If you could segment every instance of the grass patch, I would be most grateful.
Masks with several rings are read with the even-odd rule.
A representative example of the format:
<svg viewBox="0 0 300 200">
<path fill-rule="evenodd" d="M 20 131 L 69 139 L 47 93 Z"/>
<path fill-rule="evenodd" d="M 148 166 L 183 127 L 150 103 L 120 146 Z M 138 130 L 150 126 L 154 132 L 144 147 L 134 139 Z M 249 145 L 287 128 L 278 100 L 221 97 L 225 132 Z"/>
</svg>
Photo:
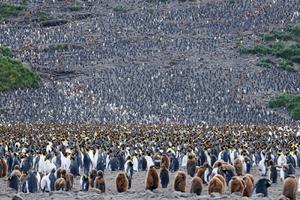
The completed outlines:
<svg viewBox="0 0 300 200">
<path fill-rule="evenodd" d="M 271 56 L 275 58 L 279 61 L 275 66 L 280 68 L 291 72 L 295 72 L 294 63 L 300 64 L 300 25 L 296 25 L 294 26 L 289 26 L 288 28 L 280 30 L 273 30 L 267 33 L 260 34 L 262 38 L 265 43 L 263 44 L 258 44 L 251 48 L 243 48 L 245 47 L 240 48 L 240 53 L 245 54 L 255 54 L 261 56 L 267 56 L 265 55 Z M 267 66 L 267 62 L 259 62 L 258 65 L 261 66 Z"/>
<path fill-rule="evenodd" d="M 46 12 L 42 11 L 38 11 L 37 13 L 37 17 L 39 22 L 48 20 L 49 18 L 48 14 Z"/>
<path fill-rule="evenodd" d="M 278 67 L 284 70 L 292 72 L 296 72 L 295 68 L 294 67 L 294 63 L 288 60 L 282 59 L 281 59 L 278 64 Z"/>
<path fill-rule="evenodd" d="M 83 7 L 76 5 L 71 7 L 68 9 L 72 12 L 77 12 L 83 9 L 81 8 Z"/>
<path fill-rule="evenodd" d="M 11 17 L 15 17 L 20 15 L 19 14 L 26 8 L 24 6 L 20 6 L 12 5 L 8 4 L 0 3 L 0 21 L 6 20 L 7 19 Z"/>
<path fill-rule="evenodd" d="M 127 12 L 127 8 L 126 7 L 121 5 L 117 5 L 117 6 L 113 8 L 113 11 L 120 13 L 124 13 Z"/>
<path fill-rule="evenodd" d="M 10 56 L 6 56 L 6 55 L 1 53 L 0 56 L 0 91 L 4 91 L 16 89 L 21 88 L 30 88 L 39 86 L 41 82 L 41 79 L 39 75 L 35 72 L 31 70 L 22 63 L 19 61 L 12 58 L 12 53 Z M 2 47 L 1 48 L 1 49 L 5 49 L 5 52 L 8 52 L 7 47 L 6 49 Z"/>
<path fill-rule="evenodd" d="M 260 60 L 258 64 L 258 65 L 262 67 L 269 68 L 273 67 L 273 66 L 277 64 L 275 63 L 270 59 L 268 58 L 262 58 L 264 59 L 260 59 Z"/>
<path fill-rule="evenodd" d="M 158 3 L 159 2 L 164 3 L 168 2 L 168 0 L 145 0 L 149 3 Z"/>
<path fill-rule="evenodd" d="M 0 47 L 0 56 L 3 56 L 12 58 L 13 56 L 13 55 L 12 51 L 8 48 L 4 47 Z"/>
<path fill-rule="evenodd" d="M 269 107 L 274 109 L 275 108 L 286 108 L 289 114 L 293 119 L 300 120 L 300 94 L 295 95 L 287 94 L 282 94 L 271 98 L 269 102 Z"/>
<path fill-rule="evenodd" d="M 300 25 L 297 25 L 293 26 L 289 26 L 285 29 L 277 30 L 273 30 L 267 33 L 265 33 L 261 34 L 262 39 L 266 41 L 276 41 L 274 40 L 288 41 L 290 40 L 300 42 Z"/>
</svg>

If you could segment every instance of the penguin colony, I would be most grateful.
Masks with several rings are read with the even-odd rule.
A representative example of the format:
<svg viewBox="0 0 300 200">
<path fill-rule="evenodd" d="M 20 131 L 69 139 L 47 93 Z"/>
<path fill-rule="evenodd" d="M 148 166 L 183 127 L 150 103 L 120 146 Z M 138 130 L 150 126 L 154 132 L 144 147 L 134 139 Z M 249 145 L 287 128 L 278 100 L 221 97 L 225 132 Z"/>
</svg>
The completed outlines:
<svg viewBox="0 0 300 200">
<path fill-rule="evenodd" d="M 48 192 L 56 190 L 72 191 L 75 178 L 79 175 L 81 190 L 86 192 L 95 187 L 102 192 L 106 191 L 105 171 L 118 171 L 115 180 L 115 191 L 120 192 L 127 192 L 134 181 L 134 173 L 138 171 L 147 171 L 145 178 L 145 189 L 153 191 L 160 187 L 165 188 L 172 187 L 174 191 L 191 193 L 201 195 L 205 184 L 208 188 L 208 194 L 217 193 L 233 193 L 248 197 L 258 193 L 268 197 L 268 189 L 275 183 L 282 184 L 282 194 L 291 200 L 296 199 L 299 191 L 299 179 L 296 172 L 300 167 L 300 140 L 299 127 L 292 128 L 282 127 L 248 127 L 205 128 L 166 126 L 145 127 L 141 126 L 132 127 L 118 126 L 112 126 L 107 129 L 103 127 L 83 126 L 76 131 L 67 125 L 64 129 L 56 129 L 49 125 L 33 127 L 25 125 L 0 126 L 0 177 L 6 178 L 9 187 L 19 192 L 31 193 L 42 192 Z M 261 178 L 255 181 L 251 171 L 252 166 L 258 167 Z M 217 139 L 200 139 L 203 134 L 216 136 L 217 131 L 220 131 Z M 162 130 L 167 133 L 165 129 L 173 134 L 152 135 L 148 133 Z M 191 132 L 199 134 L 198 140 L 190 137 Z M 170 185 L 170 176 L 174 176 L 174 182 Z M 62 135 L 60 130 L 67 130 Z M 181 134 L 177 134 L 177 130 L 181 130 Z M 139 131 L 144 134 L 136 135 Z M 190 176 L 192 181 L 187 181 Z M 244 143 L 238 143 L 241 139 Z M 181 140 L 175 139 L 174 135 Z"/>
</svg>

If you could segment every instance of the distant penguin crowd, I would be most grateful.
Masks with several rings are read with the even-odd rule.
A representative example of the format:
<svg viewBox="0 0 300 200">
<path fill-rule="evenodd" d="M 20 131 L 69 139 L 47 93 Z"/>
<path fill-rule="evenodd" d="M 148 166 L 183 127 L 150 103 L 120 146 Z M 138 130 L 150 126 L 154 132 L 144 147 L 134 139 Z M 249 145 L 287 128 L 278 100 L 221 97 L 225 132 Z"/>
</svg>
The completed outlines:
<svg viewBox="0 0 300 200">
<path fill-rule="evenodd" d="M 79 126 L 29 125 L 0 125 L 0 177 L 6 179 L 9 187 L 17 192 L 32 193 L 58 191 L 72 191 L 74 187 L 74 181 L 79 180 L 80 184 L 80 190 L 86 192 L 93 188 L 105 193 L 107 188 L 106 186 L 105 173 L 112 171 L 118 172 L 115 178 L 115 191 L 120 192 L 126 192 L 131 189 L 135 174 L 140 171 L 145 171 L 145 189 L 153 191 L 161 187 L 162 189 L 172 187 L 174 191 L 191 193 L 201 196 L 204 186 L 208 188 L 208 194 L 217 193 L 223 194 L 232 193 L 247 197 L 257 194 L 267 197 L 269 188 L 274 184 L 282 184 L 282 194 L 290 199 L 296 199 L 300 191 L 298 171 L 300 167 L 300 140 L 299 127 L 260 127 L 252 126 L 204 127 L 159 125 L 145 126 L 140 125 L 124 126 Z M 254 167 L 258 169 L 261 176 L 257 181 L 251 173 Z M 193 178 L 188 183 L 188 177 Z"/>
</svg>

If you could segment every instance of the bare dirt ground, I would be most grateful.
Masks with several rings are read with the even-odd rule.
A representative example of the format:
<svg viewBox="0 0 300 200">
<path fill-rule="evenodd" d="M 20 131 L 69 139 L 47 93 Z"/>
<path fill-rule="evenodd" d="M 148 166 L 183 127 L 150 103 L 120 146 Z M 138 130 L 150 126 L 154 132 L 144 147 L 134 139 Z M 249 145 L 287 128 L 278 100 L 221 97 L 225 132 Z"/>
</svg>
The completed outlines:
<svg viewBox="0 0 300 200">
<path fill-rule="evenodd" d="M 279 179 L 278 184 L 273 184 L 269 189 L 269 197 L 264 198 L 254 195 L 250 198 L 245 197 L 241 197 L 234 194 L 230 196 L 228 189 L 226 189 L 226 194 L 221 196 L 217 194 L 214 196 L 210 197 L 207 192 L 207 186 L 205 185 L 203 190 L 201 196 L 193 195 L 189 193 L 191 179 L 188 175 L 186 193 L 175 192 L 173 189 L 173 183 L 174 173 L 171 173 L 170 178 L 170 183 L 167 189 L 162 189 L 160 186 L 155 192 L 147 191 L 145 189 L 145 185 L 144 180 L 146 173 L 144 172 L 139 172 L 135 173 L 133 177 L 132 188 L 128 192 L 124 193 L 117 193 L 115 186 L 115 177 L 118 172 L 114 172 L 106 171 L 105 175 L 106 187 L 107 188 L 106 193 L 102 194 L 95 189 L 91 189 L 87 192 L 80 191 L 79 178 L 77 177 L 75 182 L 75 186 L 71 192 L 55 191 L 57 192 L 30 194 L 18 193 L 17 196 L 27 200 L 39 199 L 41 200 L 48 199 L 57 200 L 64 199 L 68 200 L 75 199 L 95 200 L 104 199 L 126 199 L 130 200 L 135 199 L 199 199 L 203 200 L 212 199 L 236 199 L 234 200 L 243 199 L 284 199 L 282 196 L 282 191 L 283 185 Z M 0 200 L 9 200 L 13 198 L 16 194 L 11 190 L 7 188 L 7 183 L 4 179 L 0 179 Z M 252 171 L 252 173 L 255 177 L 255 182 L 259 179 L 258 170 L 255 166 Z M 297 178 L 300 174 L 300 169 L 297 169 Z M 297 198 L 300 198 L 300 194 L 298 194 Z"/>
</svg>

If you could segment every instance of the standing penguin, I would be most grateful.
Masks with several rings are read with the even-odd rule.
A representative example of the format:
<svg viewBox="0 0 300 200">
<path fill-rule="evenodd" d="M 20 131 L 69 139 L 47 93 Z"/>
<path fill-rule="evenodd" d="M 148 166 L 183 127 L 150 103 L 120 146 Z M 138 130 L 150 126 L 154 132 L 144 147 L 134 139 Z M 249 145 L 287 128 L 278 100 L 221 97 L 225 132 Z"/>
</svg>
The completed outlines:
<svg viewBox="0 0 300 200">
<path fill-rule="evenodd" d="M 160 177 L 162 188 L 167 188 L 167 187 L 169 183 L 169 171 L 166 167 L 165 164 L 162 164 L 160 171 Z"/>
<path fill-rule="evenodd" d="M 105 191 L 105 182 L 103 174 L 103 171 L 99 170 L 97 173 L 97 175 L 95 179 L 94 184 L 95 188 L 99 189 L 103 194 Z"/>
<path fill-rule="evenodd" d="M 32 156 L 27 156 L 22 160 L 21 165 L 21 172 L 23 173 L 27 173 L 31 168 L 33 164 L 33 160 Z"/>
<path fill-rule="evenodd" d="M 108 167 L 111 171 L 117 171 L 119 167 L 119 161 L 116 157 L 112 156 L 111 156 L 109 160 Z"/>
<path fill-rule="evenodd" d="M 246 167 L 246 173 L 248 173 L 249 174 L 251 170 L 251 160 L 247 155 L 246 157 L 245 155 L 244 160 Z"/>
<path fill-rule="evenodd" d="M 277 168 L 275 165 L 275 163 L 272 159 L 271 161 L 270 159 L 269 164 L 270 178 L 269 178 L 272 182 L 273 183 L 277 183 L 277 179 L 278 175 Z"/>
<path fill-rule="evenodd" d="M 84 151 L 83 154 L 83 175 L 88 176 L 90 168 L 92 164 L 91 158 L 90 157 L 88 153 L 86 152 L 88 151 Z"/>
<path fill-rule="evenodd" d="M 104 171 L 106 166 L 105 165 L 106 160 L 105 157 L 106 159 L 106 154 L 104 152 L 100 152 L 98 155 L 97 163 L 96 166 L 96 170 L 100 171 L 98 170 Z"/>
<path fill-rule="evenodd" d="M 80 176 L 79 169 L 78 159 L 74 156 L 69 157 L 71 158 L 71 161 L 69 169 L 70 173 L 72 173 L 74 177 L 79 176 Z"/>
<path fill-rule="evenodd" d="M 137 155 L 136 153 L 133 157 L 133 161 L 132 159 L 133 163 L 133 169 L 134 171 L 138 171 L 138 167 L 139 163 L 138 162 Z"/>
<path fill-rule="evenodd" d="M 55 189 L 55 183 L 56 179 L 55 174 L 56 170 L 54 169 L 53 168 L 50 174 L 48 174 L 48 176 L 50 183 L 50 188 L 49 186 L 50 190 L 50 191 L 54 191 Z"/>
<path fill-rule="evenodd" d="M 8 167 L 8 173 L 10 174 L 12 172 L 13 168 L 13 157 L 11 153 L 8 153 L 7 155 L 7 159 L 6 159 Z"/>
<path fill-rule="evenodd" d="M 54 187 L 56 179 L 55 176 L 55 171 L 57 170 L 53 169 L 52 170 L 48 175 L 44 176 L 43 177 L 41 181 L 41 188 L 42 192 L 49 191 L 47 192 L 54 191 Z"/>
<path fill-rule="evenodd" d="M 125 166 L 125 170 L 128 180 L 128 189 L 132 188 L 131 187 L 132 182 L 133 170 L 133 164 L 131 160 L 127 161 Z"/>
<path fill-rule="evenodd" d="M 171 162 L 171 170 L 170 168 L 171 172 L 175 172 L 179 170 L 179 166 L 180 166 L 178 159 L 173 153 L 171 156 L 171 160 L 170 158 Z"/>
<path fill-rule="evenodd" d="M 30 193 L 34 193 L 38 192 L 38 190 L 39 184 L 38 179 L 35 173 L 36 172 L 30 171 L 27 177 L 26 178 L 25 187 L 25 191 Z"/>
<path fill-rule="evenodd" d="M 125 163 L 124 154 L 123 152 L 119 152 L 117 157 L 118 161 L 118 169 L 122 171 L 124 170 Z"/>
<path fill-rule="evenodd" d="M 54 156 L 52 161 L 55 165 L 57 169 L 61 167 L 62 165 L 61 154 L 58 150 L 56 153 L 55 151 L 55 156 Z"/>
<path fill-rule="evenodd" d="M 139 169 L 142 171 L 146 171 L 147 169 L 147 161 L 144 156 L 140 156 L 139 161 Z"/>
<path fill-rule="evenodd" d="M 88 191 L 89 189 L 89 178 L 87 176 L 83 175 L 80 180 L 81 190 L 84 191 Z"/>
<path fill-rule="evenodd" d="M 154 162 L 151 156 L 151 154 L 149 151 L 148 153 L 145 157 L 145 158 L 147 162 L 147 168 L 149 169 L 151 165 L 152 167 L 154 164 Z"/>
</svg>

